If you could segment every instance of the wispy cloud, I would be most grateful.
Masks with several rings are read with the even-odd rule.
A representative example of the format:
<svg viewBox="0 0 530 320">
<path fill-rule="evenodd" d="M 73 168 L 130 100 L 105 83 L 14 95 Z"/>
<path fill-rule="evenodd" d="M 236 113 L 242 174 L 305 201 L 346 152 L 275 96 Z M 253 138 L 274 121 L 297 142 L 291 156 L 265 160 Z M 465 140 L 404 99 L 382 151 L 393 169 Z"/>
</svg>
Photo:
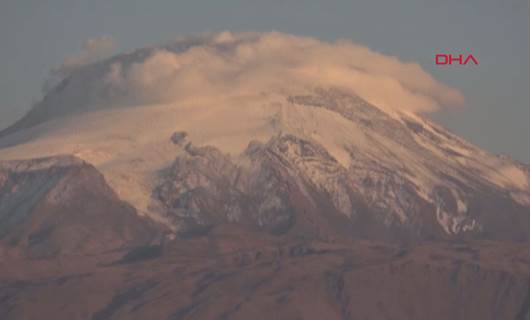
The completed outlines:
<svg viewBox="0 0 530 320">
<path fill-rule="evenodd" d="M 90 64 L 108 57 L 115 53 L 116 48 L 116 44 L 113 38 L 110 36 L 103 36 L 88 40 L 83 44 L 82 49 L 78 54 L 66 57 L 61 65 L 52 69 L 48 78 L 45 82 L 43 90 L 46 92 L 53 87 L 70 74 L 81 67 Z"/>
<path fill-rule="evenodd" d="M 105 84 L 124 93 L 137 103 L 164 103 L 183 100 L 195 96 L 215 98 L 220 95 L 252 94 L 262 92 L 299 91 L 309 88 L 330 86 L 352 91 L 370 102 L 384 108 L 396 108 L 413 112 L 431 112 L 443 106 L 463 104 L 464 98 L 460 92 L 437 81 L 416 63 L 402 61 L 394 57 L 375 52 L 364 46 L 345 40 L 330 43 L 311 38 L 278 33 L 237 33 L 224 32 L 179 39 L 175 44 L 154 51 L 143 61 L 125 65 L 117 63 L 112 66 L 105 79 Z"/>
</svg>

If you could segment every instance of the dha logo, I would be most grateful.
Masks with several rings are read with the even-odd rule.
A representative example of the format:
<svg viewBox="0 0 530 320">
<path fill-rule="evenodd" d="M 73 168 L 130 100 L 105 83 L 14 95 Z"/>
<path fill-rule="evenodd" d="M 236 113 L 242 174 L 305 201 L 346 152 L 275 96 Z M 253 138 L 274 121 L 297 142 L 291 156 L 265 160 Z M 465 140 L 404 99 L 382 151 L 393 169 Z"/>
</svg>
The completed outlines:
<svg viewBox="0 0 530 320">
<path fill-rule="evenodd" d="M 454 65 L 452 64 L 458 62 L 459 65 L 466 65 L 471 62 L 477 65 L 479 64 L 477 59 L 471 54 L 465 55 L 461 54 L 457 55 L 447 54 L 436 54 L 435 59 L 436 65 Z"/>
</svg>

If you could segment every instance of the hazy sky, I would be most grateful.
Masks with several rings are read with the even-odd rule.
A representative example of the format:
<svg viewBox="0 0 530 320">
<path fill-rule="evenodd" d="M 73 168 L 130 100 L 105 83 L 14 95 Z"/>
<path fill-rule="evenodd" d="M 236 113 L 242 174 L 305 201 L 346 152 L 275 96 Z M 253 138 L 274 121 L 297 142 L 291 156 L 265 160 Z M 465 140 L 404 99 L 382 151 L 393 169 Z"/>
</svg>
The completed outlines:
<svg viewBox="0 0 530 320">
<path fill-rule="evenodd" d="M 358 1 L 321 0 L 317 1 L 293 0 L 220 0 L 203 1 L 155 0 L 147 1 L 125 0 L 0 0 L 0 127 L 5 127 L 24 114 L 33 102 L 41 98 L 41 88 L 51 68 L 60 65 L 66 57 L 78 53 L 86 40 L 106 35 L 111 36 L 117 41 L 119 51 L 168 42 L 180 35 L 208 31 L 279 31 L 331 40 L 347 38 L 389 55 L 397 55 L 401 60 L 418 62 L 426 70 L 445 83 L 461 90 L 467 99 L 467 106 L 461 110 L 448 111 L 432 116 L 452 131 L 493 152 L 507 154 L 530 164 L 530 53 L 530 0 L 445 0 L 368 0 Z M 434 54 L 441 51 L 458 53 L 472 52 L 479 60 L 479 66 L 445 67 L 434 65 Z"/>
</svg>

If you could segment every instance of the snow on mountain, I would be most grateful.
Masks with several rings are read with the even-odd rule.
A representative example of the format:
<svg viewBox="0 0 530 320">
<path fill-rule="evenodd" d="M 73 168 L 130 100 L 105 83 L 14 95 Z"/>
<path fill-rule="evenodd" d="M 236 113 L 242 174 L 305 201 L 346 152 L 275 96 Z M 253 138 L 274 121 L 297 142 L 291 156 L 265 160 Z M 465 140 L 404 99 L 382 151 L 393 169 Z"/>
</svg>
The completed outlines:
<svg viewBox="0 0 530 320">
<path fill-rule="evenodd" d="M 56 254 L 67 254 L 94 253 L 117 249 L 132 245 L 146 244 L 158 240 L 162 237 L 163 229 L 152 223 L 138 217 L 133 207 L 118 198 L 106 183 L 103 177 L 92 165 L 72 156 L 57 156 L 30 160 L 0 161 L 0 255 L 5 256 L 41 258 Z"/>
<path fill-rule="evenodd" d="M 354 225 L 397 227 L 412 232 L 418 227 L 424 235 L 494 234 L 499 237 L 507 236 L 505 231 L 494 232 L 495 224 L 520 226 L 519 238 L 530 230 L 530 174 L 512 159 L 492 155 L 470 144 L 419 115 L 418 111 L 431 110 L 440 104 L 459 100 L 457 92 L 438 83 L 415 65 L 404 63 L 349 43 L 326 44 L 316 40 L 278 34 L 222 34 L 183 39 L 163 48 L 146 48 L 82 68 L 69 76 L 23 119 L 0 135 L 0 160 L 28 159 L 64 154 L 71 154 L 95 166 L 121 198 L 134 206 L 140 214 L 150 216 L 180 231 L 224 221 L 241 222 L 277 230 L 289 229 L 294 220 L 300 221 L 300 212 L 322 212 L 335 211 Z M 315 213 L 314 219 L 324 222 L 327 218 Z"/>
</svg>

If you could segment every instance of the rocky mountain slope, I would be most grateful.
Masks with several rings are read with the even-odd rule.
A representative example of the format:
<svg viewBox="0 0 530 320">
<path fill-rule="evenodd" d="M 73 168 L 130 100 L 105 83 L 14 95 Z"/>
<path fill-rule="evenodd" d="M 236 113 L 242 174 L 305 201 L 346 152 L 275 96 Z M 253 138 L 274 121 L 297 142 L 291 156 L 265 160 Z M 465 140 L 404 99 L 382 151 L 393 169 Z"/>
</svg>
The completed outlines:
<svg viewBox="0 0 530 320">
<path fill-rule="evenodd" d="M 119 199 L 106 183 L 102 175 L 92 166 L 76 158 L 69 156 L 56 156 L 58 157 L 29 160 L 0 162 L 0 256 L 39 258 L 67 254 L 91 254 L 161 241 L 163 229 L 155 224 L 139 217 L 133 208 Z"/>
</svg>

